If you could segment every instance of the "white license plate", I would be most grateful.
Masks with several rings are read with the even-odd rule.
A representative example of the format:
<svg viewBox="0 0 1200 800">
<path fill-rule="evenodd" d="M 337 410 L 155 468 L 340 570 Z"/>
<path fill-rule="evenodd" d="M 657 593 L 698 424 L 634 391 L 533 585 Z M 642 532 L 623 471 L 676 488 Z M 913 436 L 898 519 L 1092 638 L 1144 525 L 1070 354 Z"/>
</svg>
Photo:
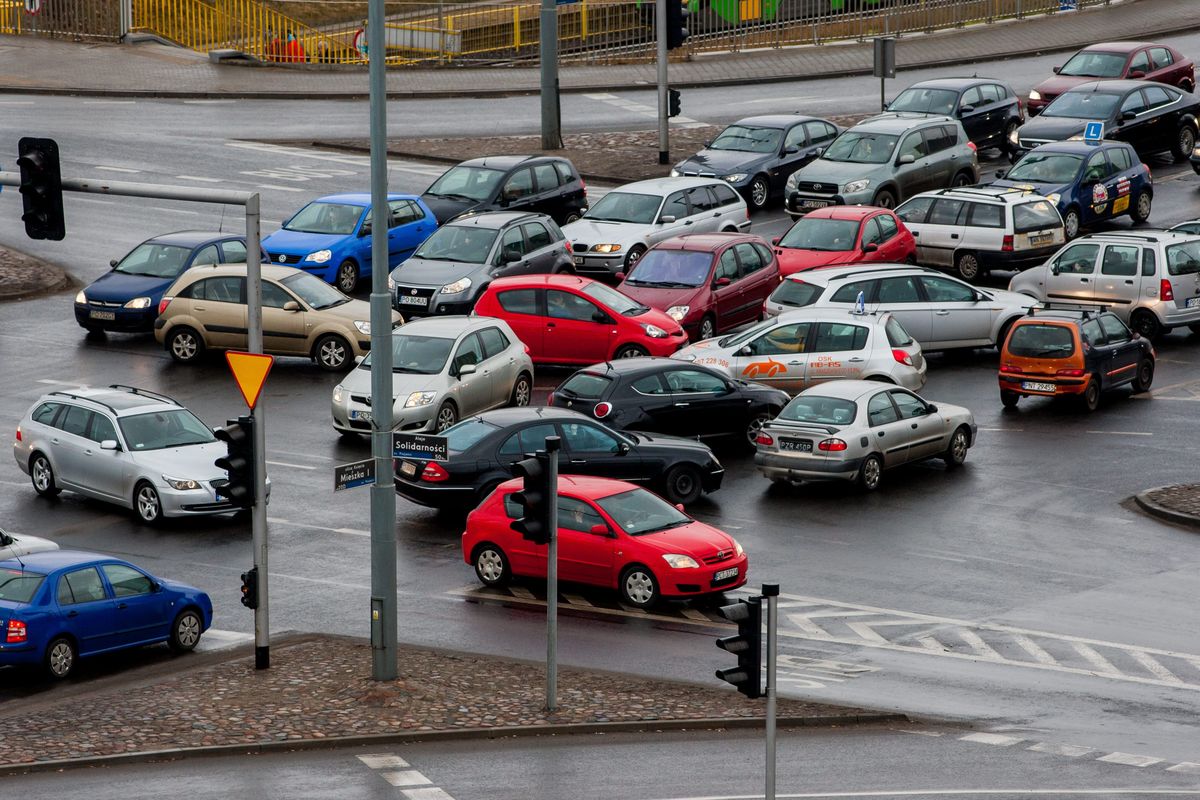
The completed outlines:
<svg viewBox="0 0 1200 800">
<path fill-rule="evenodd" d="M 402 305 L 416 305 L 423 306 L 427 305 L 427 298 L 421 296 L 401 295 L 398 302 Z"/>
<path fill-rule="evenodd" d="M 806 199 L 799 202 L 799 206 L 802 208 L 823 208 L 832 204 L 831 201 Z"/>
<path fill-rule="evenodd" d="M 114 321 L 115 319 L 115 312 L 107 311 L 101 311 L 93 310 L 89 312 L 90 319 Z"/>
<path fill-rule="evenodd" d="M 362 421 L 370 423 L 372 420 L 371 412 L 367 412 L 355 410 L 350 410 L 349 416 L 352 421 Z"/>
<path fill-rule="evenodd" d="M 578 256 L 574 256 L 574 263 L 577 265 L 583 265 L 584 261 L 583 257 Z"/>
<path fill-rule="evenodd" d="M 780 439 L 780 449 L 785 451 L 812 452 L 812 441 L 802 440 Z"/>
<path fill-rule="evenodd" d="M 1194 297 L 1192 298 L 1187 298 L 1185 301 L 1185 307 L 1190 308 L 1200 306 L 1200 297 Z"/>
<path fill-rule="evenodd" d="M 736 567 L 722 570 L 715 573 L 713 577 L 713 581 L 719 581 L 734 577 L 736 577 L 738 573 L 738 568 Z"/>
<path fill-rule="evenodd" d="M 404 461 L 401 465 L 401 474 L 408 477 L 412 477 L 416 475 L 417 468 L 415 463 L 408 461 Z"/>
<path fill-rule="evenodd" d="M 1039 246 L 1051 244 L 1054 237 L 1050 233 L 1045 235 L 1033 235 L 1029 237 L 1031 246 Z"/>
<path fill-rule="evenodd" d="M 1027 391 L 1052 392 L 1056 391 L 1056 383 L 1025 381 L 1020 385 Z"/>
</svg>

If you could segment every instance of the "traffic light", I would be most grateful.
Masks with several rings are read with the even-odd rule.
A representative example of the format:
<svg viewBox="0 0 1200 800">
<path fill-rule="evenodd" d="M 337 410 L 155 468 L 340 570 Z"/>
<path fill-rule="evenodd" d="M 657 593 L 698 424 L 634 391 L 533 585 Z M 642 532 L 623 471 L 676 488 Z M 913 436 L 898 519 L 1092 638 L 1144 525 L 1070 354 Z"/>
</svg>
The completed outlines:
<svg viewBox="0 0 1200 800">
<path fill-rule="evenodd" d="M 34 239 L 62 240 L 65 236 L 65 226 L 58 147 L 54 140 L 34 137 L 22 137 L 19 141 L 18 163 L 21 176 L 20 192 L 23 199 L 23 216 L 27 236 Z"/>
<path fill-rule="evenodd" d="M 257 567 L 253 567 L 248 571 L 241 574 L 242 585 L 241 588 L 241 603 L 248 608 L 255 609 L 258 607 L 258 598 Z"/>
<path fill-rule="evenodd" d="M 680 94 L 679 90 L 672 89 L 668 89 L 668 117 L 675 117 L 680 115 L 681 111 Z"/>
<path fill-rule="evenodd" d="M 735 686 L 740 693 L 751 699 L 762 697 L 761 682 L 762 661 L 761 656 L 761 598 L 753 597 L 719 608 L 720 614 L 738 626 L 738 635 L 718 638 L 715 644 L 720 648 L 736 655 L 738 660 L 738 666 L 715 671 L 717 677 Z"/>
<path fill-rule="evenodd" d="M 666 4 L 667 30 L 667 50 L 681 47 L 689 35 L 686 21 L 690 13 L 687 7 L 686 0 L 665 0 Z"/>
<path fill-rule="evenodd" d="M 215 487 L 218 498 L 227 498 L 234 507 L 242 509 L 251 509 L 255 503 L 256 492 L 255 471 L 254 418 L 250 416 L 242 416 L 235 420 L 229 420 L 225 427 L 214 430 L 216 438 L 226 443 L 228 454 L 215 460 L 215 466 L 227 472 L 228 480 L 226 484 Z"/>
<path fill-rule="evenodd" d="M 514 463 L 514 470 L 517 476 L 524 478 L 522 490 L 512 494 L 511 498 L 522 510 L 521 516 L 509 525 L 512 529 L 522 534 L 523 538 L 537 544 L 548 544 L 550 539 L 549 501 L 550 497 L 548 458 L 543 452 Z"/>
</svg>

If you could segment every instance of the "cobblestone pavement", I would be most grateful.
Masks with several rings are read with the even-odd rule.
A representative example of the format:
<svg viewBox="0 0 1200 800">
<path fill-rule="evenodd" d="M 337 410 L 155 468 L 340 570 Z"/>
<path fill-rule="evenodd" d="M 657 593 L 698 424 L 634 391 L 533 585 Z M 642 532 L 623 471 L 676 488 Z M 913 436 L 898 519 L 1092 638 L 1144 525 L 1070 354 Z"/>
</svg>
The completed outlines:
<svg viewBox="0 0 1200 800">
<path fill-rule="evenodd" d="M 1135 497 L 1139 506 L 1152 515 L 1177 523 L 1200 527 L 1200 484 L 1183 484 L 1161 487 L 1144 491 Z"/>
<path fill-rule="evenodd" d="M 17 251 L 0 246 L 0 302 L 36 295 L 63 289 L 71 285 L 70 279 L 62 269 L 49 263 Z"/>
</svg>

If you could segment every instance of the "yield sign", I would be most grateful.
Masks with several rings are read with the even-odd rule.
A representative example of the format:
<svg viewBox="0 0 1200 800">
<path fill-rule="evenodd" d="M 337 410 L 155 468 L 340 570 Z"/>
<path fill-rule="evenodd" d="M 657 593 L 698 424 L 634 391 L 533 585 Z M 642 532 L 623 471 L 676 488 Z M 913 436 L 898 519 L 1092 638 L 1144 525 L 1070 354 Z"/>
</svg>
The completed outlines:
<svg viewBox="0 0 1200 800">
<path fill-rule="evenodd" d="M 228 351 L 225 356 L 241 393 L 249 409 L 253 410 L 257 403 L 262 387 L 274 361 L 273 357 L 268 355 Z"/>
</svg>

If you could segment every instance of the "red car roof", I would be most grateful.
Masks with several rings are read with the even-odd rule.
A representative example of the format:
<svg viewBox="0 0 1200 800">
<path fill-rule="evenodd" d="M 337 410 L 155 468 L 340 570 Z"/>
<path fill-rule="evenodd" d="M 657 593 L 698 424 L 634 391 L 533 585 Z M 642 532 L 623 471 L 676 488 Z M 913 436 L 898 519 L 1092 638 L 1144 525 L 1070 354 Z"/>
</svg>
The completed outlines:
<svg viewBox="0 0 1200 800">
<path fill-rule="evenodd" d="M 836 205 L 814 210 L 805 214 L 806 218 L 823 219 L 854 220 L 861 220 L 877 212 L 885 210 L 879 207 L 854 205 L 852 206 Z"/>
<path fill-rule="evenodd" d="M 622 493 L 640 487 L 624 481 L 599 477 L 580 475 L 559 475 L 558 479 L 560 492 L 567 491 L 582 495 L 592 499 L 599 499 Z M 520 489 L 523 484 L 522 479 L 516 478 L 504 482 L 498 488 L 504 490 Z"/>
<path fill-rule="evenodd" d="M 714 252 L 732 243 L 739 242 L 755 242 L 767 244 L 762 238 L 755 235 L 731 232 L 690 234 L 672 237 L 656 244 L 654 249 L 668 249 L 709 252 Z"/>
<path fill-rule="evenodd" d="M 494 280 L 489 286 L 500 288 L 525 287 L 530 288 L 544 286 L 578 288 L 597 282 L 592 279 L 570 274 L 534 274 L 530 275 L 505 277 Z"/>
</svg>

